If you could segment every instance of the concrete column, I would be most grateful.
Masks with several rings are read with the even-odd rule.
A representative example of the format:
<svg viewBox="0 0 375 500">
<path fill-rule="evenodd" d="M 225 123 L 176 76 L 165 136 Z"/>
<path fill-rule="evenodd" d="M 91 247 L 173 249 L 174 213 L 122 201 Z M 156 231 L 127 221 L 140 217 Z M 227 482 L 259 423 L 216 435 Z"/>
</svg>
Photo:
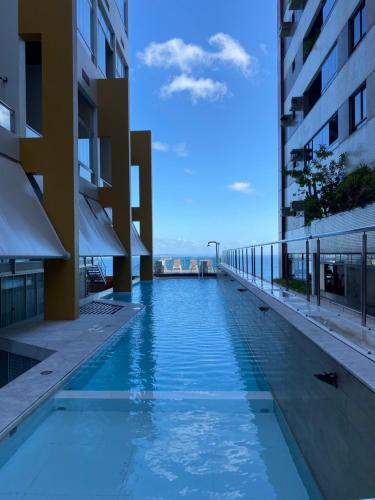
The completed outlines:
<svg viewBox="0 0 375 500">
<path fill-rule="evenodd" d="M 49 0 L 19 0 L 19 35 L 26 40 L 42 40 L 42 115 L 43 137 L 39 139 L 20 139 L 20 154 L 21 162 L 26 172 L 40 173 L 44 175 L 44 207 L 64 246 L 72 257 L 67 261 L 45 261 L 45 319 L 50 320 L 73 320 L 79 316 L 79 255 L 78 198 L 79 186 L 77 154 L 78 122 L 78 108 L 76 63 L 77 51 L 76 0 L 53 1 Z"/>
<path fill-rule="evenodd" d="M 114 292 L 129 292 L 132 288 L 132 261 L 131 238 L 131 202 L 130 189 L 131 185 L 129 115 L 129 93 L 128 78 L 124 79 L 105 79 L 97 81 L 98 103 L 98 136 L 110 139 L 112 175 L 112 187 L 99 189 L 100 199 L 103 205 L 112 207 L 113 225 L 116 232 L 128 253 L 127 257 L 114 257 Z"/>
<path fill-rule="evenodd" d="M 140 203 L 139 210 L 132 212 L 138 214 L 137 218 L 140 222 L 140 236 L 150 254 L 149 256 L 141 256 L 140 261 L 140 277 L 142 281 L 153 279 L 153 227 L 152 188 L 152 140 L 150 131 L 136 131 L 131 133 L 131 164 L 139 166 L 139 197 Z"/>
</svg>

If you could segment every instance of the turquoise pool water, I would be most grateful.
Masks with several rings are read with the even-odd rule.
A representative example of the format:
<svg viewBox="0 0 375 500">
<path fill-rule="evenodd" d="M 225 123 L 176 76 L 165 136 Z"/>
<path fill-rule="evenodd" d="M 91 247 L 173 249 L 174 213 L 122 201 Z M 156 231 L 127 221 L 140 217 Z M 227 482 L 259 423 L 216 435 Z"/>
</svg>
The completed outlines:
<svg viewBox="0 0 375 500">
<path fill-rule="evenodd" d="M 143 303 L 147 307 L 115 336 L 49 403 L 45 405 L 0 447 L 0 499 L 158 499 L 274 499 L 297 500 L 321 497 L 274 402 L 267 391 L 267 385 L 243 341 L 238 328 L 226 306 L 219 283 L 215 279 L 197 280 L 162 280 L 136 287 L 132 295 L 115 295 L 116 299 Z"/>
<path fill-rule="evenodd" d="M 213 279 L 202 281 L 196 279 L 182 280 L 157 280 L 154 285 L 146 283 L 136 287 L 132 297 L 128 294 L 117 294 L 110 296 L 114 299 L 148 304 L 146 308 L 108 344 L 102 352 L 86 365 L 68 385 L 68 389 L 98 390 L 193 391 L 220 390 L 253 391 L 267 388 L 264 381 L 251 357 L 250 351 L 239 333 L 237 326 L 231 314 L 224 306 L 217 280 Z"/>
</svg>

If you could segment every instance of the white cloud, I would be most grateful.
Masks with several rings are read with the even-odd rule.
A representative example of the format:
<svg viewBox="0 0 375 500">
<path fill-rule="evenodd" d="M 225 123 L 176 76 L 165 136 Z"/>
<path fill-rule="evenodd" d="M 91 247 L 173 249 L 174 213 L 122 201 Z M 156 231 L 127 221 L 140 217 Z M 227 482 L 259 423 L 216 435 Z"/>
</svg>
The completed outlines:
<svg viewBox="0 0 375 500">
<path fill-rule="evenodd" d="M 172 146 L 172 150 L 177 156 L 182 157 L 188 157 L 189 155 L 186 144 L 184 143 L 179 143 Z"/>
<path fill-rule="evenodd" d="M 190 94 L 191 98 L 194 103 L 201 99 L 204 100 L 215 101 L 224 97 L 228 92 L 228 88 L 225 83 L 213 80 L 209 78 L 200 78 L 196 79 L 186 74 L 182 74 L 182 75 L 175 77 L 172 81 L 161 88 L 161 96 L 166 98 L 171 96 L 176 93 L 187 92 Z"/>
<path fill-rule="evenodd" d="M 146 65 L 152 67 L 158 67 L 165 68 L 176 67 L 184 72 L 190 72 L 193 66 L 200 64 L 207 64 L 207 55 L 201 47 L 191 44 L 187 44 L 181 39 L 175 38 L 163 43 L 152 42 L 147 46 L 143 52 L 138 53 L 139 59 Z"/>
<path fill-rule="evenodd" d="M 184 171 L 185 174 L 190 175 L 194 175 L 195 172 L 192 170 L 188 168 L 185 168 Z"/>
<path fill-rule="evenodd" d="M 169 144 L 164 143 L 157 141 L 156 141 L 152 143 L 152 145 L 153 149 L 160 152 L 167 152 L 171 149 L 170 148 Z"/>
<path fill-rule="evenodd" d="M 229 35 L 222 33 L 218 33 L 209 39 L 209 44 L 219 48 L 219 51 L 210 55 L 213 60 L 220 61 L 234 66 L 241 70 L 246 77 L 248 77 L 257 72 L 257 62 L 256 58 L 252 56 L 241 46 L 239 42 L 234 39 Z"/>
<path fill-rule="evenodd" d="M 262 51 L 264 55 L 268 56 L 269 54 L 268 47 L 265 43 L 261 43 L 259 46 L 260 50 Z"/>
<path fill-rule="evenodd" d="M 153 150 L 164 153 L 172 152 L 176 154 L 177 156 L 182 157 L 188 157 L 189 155 L 187 147 L 185 143 L 170 144 L 158 141 L 156 141 L 152 143 Z"/>
<path fill-rule="evenodd" d="M 152 42 L 145 48 L 143 52 L 138 53 L 139 59 L 146 65 L 150 67 L 171 68 L 177 68 L 185 74 L 190 74 L 195 67 L 204 66 L 205 67 L 220 64 L 220 63 L 233 66 L 239 69 L 246 77 L 250 77 L 257 72 L 257 59 L 249 54 L 241 44 L 229 35 L 224 33 L 217 33 L 211 37 L 208 41 L 210 45 L 217 48 L 217 51 L 207 51 L 200 46 L 186 43 L 181 38 L 175 38 L 162 43 Z"/>
<path fill-rule="evenodd" d="M 249 182 L 235 182 L 227 186 L 229 189 L 234 191 L 246 194 L 249 194 L 254 193 L 255 190 L 254 189 Z"/>
</svg>

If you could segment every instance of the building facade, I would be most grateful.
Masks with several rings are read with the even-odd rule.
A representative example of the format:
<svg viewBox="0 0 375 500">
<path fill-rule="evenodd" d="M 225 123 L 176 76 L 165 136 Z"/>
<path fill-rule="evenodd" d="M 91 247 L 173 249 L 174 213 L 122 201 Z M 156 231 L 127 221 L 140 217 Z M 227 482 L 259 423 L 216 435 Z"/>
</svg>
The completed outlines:
<svg viewBox="0 0 375 500">
<path fill-rule="evenodd" d="M 321 145 L 333 152 L 333 158 L 338 158 L 341 153 L 348 153 L 347 173 L 362 165 L 375 166 L 375 2 L 369 0 L 279 0 L 279 117 L 280 121 L 279 178 L 280 240 L 353 228 L 374 224 L 375 216 L 375 205 L 326 217 L 307 225 L 300 202 L 302 198 L 295 180 L 284 170 L 299 169 L 312 159 Z M 339 238 L 325 240 L 322 249 L 322 259 L 315 270 L 318 277 L 314 284 L 319 283 L 323 294 L 346 305 L 358 307 L 360 293 L 359 258 L 361 243 L 359 234 L 356 238 Z M 305 276 L 304 248 L 299 244 L 292 244 L 284 248 L 283 273 L 299 279 Z M 369 301 L 375 306 L 375 297 L 369 297 Z M 313 261 L 309 269 L 315 269 Z"/>
<path fill-rule="evenodd" d="M 132 259 L 136 254 L 141 260 L 140 278 L 144 280 L 152 280 L 152 197 L 151 132 L 129 130 L 128 11 L 126 0 L 3 0 L 0 5 L 0 282 L 0 327 L 43 313 L 46 319 L 61 320 L 78 318 L 81 299 L 87 295 L 87 288 L 95 275 L 106 279 L 106 273 L 101 264 L 103 257 L 113 259 L 113 287 L 115 291 L 129 292 L 133 284 Z M 131 191 L 131 171 L 139 168 L 139 206 L 132 208 Z"/>
</svg>

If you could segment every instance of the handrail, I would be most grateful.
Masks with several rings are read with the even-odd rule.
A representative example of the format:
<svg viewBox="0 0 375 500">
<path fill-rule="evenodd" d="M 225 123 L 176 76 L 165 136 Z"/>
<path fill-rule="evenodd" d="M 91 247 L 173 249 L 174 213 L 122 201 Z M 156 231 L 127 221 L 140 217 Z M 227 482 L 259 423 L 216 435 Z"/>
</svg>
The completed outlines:
<svg viewBox="0 0 375 500">
<path fill-rule="evenodd" d="M 265 243 L 260 243 L 226 250 L 222 253 L 224 257 L 223 262 L 234 269 L 241 274 L 249 276 L 257 277 L 256 266 L 256 249 L 260 247 L 260 269 L 261 273 L 260 278 L 263 282 L 263 273 L 264 247 L 271 246 L 271 284 L 274 284 L 273 267 L 274 254 L 273 250 L 275 245 L 281 245 L 284 247 L 281 255 L 282 259 L 283 275 L 286 281 L 286 288 L 289 289 L 289 265 L 287 244 L 295 242 L 305 242 L 305 251 L 301 253 L 306 254 L 306 297 L 309 302 L 311 294 L 310 257 L 311 255 L 310 242 L 316 240 L 316 250 L 314 257 L 316 264 L 320 265 L 320 258 L 321 254 L 320 243 L 322 239 L 361 233 L 362 235 L 361 249 L 359 253 L 361 254 L 361 298 L 360 296 L 362 325 L 366 327 L 367 317 L 367 268 L 368 246 L 368 238 L 367 233 L 375 232 L 375 225 L 361 227 L 341 230 L 330 232 L 313 234 L 291 238 L 283 239 Z M 317 304 L 320 305 L 321 296 L 320 289 L 320 275 L 317 274 L 317 266 L 315 265 L 313 270 L 316 292 Z M 251 270 L 249 273 L 248 251 L 250 248 Z M 246 252 L 246 267 L 245 265 L 244 252 Z"/>
<path fill-rule="evenodd" d="M 229 249 L 227 249 L 224 251 L 239 250 L 248 248 L 256 248 L 273 245 L 279 244 L 283 244 L 301 241 L 320 239 L 345 235 L 351 234 L 362 233 L 375 232 L 375 224 L 370 226 L 364 226 L 359 228 L 323 233 L 319 233 L 312 235 L 307 235 L 296 238 L 291 238 L 264 243 L 254 244 L 246 246 Z"/>
</svg>

